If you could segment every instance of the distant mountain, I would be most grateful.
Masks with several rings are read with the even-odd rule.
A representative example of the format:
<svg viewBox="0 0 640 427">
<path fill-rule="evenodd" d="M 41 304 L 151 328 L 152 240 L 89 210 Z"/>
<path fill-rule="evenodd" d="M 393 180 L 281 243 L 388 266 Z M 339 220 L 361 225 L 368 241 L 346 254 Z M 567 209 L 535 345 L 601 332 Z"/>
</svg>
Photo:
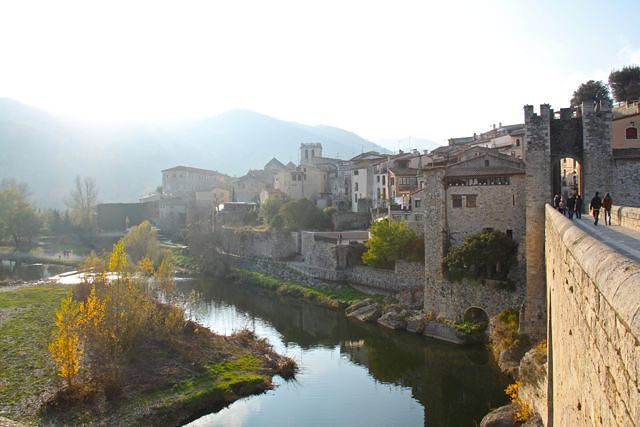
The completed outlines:
<svg viewBox="0 0 640 427">
<path fill-rule="evenodd" d="M 425 149 L 431 151 L 443 145 L 428 139 L 413 137 L 403 137 L 401 138 L 377 138 L 373 139 L 373 142 L 390 150 L 396 152 L 401 149 L 406 152 L 416 148 L 421 151 Z"/>
<path fill-rule="evenodd" d="M 311 126 L 293 122 L 288 122 L 247 110 L 234 110 L 209 118 L 156 123 L 93 124 L 61 119 L 39 109 L 27 106 L 11 99 L 1 98 L 0 103 L 0 179 L 10 177 L 29 184 L 34 200 L 39 207 L 63 207 L 76 175 L 96 178 L 100 202 L 132 201 L 161 184 L 160 170 L 179 165 L 191 166 L 216 170 L 234 176 L 244 175 L 249 169 L 261 169 L 273 156 L 285 163 L 289 161 L 298 162 L 299 144 L 303 142 L 319 142 L 323 144 L 323 155 L 348 159 L 362 152 L 371 150 L 387 152 L 384 148 L 345 130 L 328 126 Z"/>
</svg>

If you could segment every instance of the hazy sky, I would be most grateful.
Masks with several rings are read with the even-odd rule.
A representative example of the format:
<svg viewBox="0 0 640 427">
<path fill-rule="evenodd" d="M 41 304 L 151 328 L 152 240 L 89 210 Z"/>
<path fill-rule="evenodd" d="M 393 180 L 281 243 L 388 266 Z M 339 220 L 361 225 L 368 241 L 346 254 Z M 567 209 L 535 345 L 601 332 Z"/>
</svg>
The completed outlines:
<svg viewBox="0 0 640 427">
<path fill-rule="evenodd" d="M 0 97 L 10 97 L 50 111 L 83 118 L 107 120 L 175 118 L 212 115 L 234 108 L 246 108 L 283 119 L 312 124 L 329 124 L 349 129 L 367 138 L 417 136 L 444 143 L 446 139 L 488 129 L 492 123 L 522 122 L 522 105 L 548 102 L 555 108 L 565 107 L 578 84 L 590 78 L 606 80 L 611 69 L 640 62 L 640 1 L 437 1 L 267 1 L 68 1 L 0 1 Z"/>
</svg>

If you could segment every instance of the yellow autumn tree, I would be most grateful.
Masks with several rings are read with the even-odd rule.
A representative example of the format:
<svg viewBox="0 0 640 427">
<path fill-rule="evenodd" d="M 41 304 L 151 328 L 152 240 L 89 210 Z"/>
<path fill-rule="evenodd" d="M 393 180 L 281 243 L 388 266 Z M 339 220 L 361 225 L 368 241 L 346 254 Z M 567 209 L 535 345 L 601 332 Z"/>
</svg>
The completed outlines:
<svg viewBox="0 0 640 427">
<path fill-rule="evenodd" d="M 56 315 L 55 328 L 52 334 L 52 339 L 49 345 L 49 351 L 58 367 L 59 376 L 65 379 L 68 387 L 72 388 L 74 379 L 80 370 L 83 351 L 81 339 L 79 332 L 80 324 L 80 306 L 70 295 L 62 301 L 60 309 L 56 310 Z"/>
<path fill-rule="evenodd" d="M 121 240 L 114 245 L 112 253 L 109 259 L 109 270 L 113 272 L 123 273 L 127 270 L 128 266 L 128 257 L 126 251 L 124 242 Z"/>
</svg>

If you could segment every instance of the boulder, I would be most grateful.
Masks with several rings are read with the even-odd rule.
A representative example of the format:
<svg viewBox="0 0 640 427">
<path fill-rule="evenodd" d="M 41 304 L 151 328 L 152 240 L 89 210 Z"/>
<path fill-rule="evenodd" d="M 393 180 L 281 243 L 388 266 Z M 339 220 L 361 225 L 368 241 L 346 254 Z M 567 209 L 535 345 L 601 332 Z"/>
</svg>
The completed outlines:
<svg viewBox="0 0 640 427">
<path fill-rule="evenodd" d="M 361 307 L 347 314 L 348 317 L 353 317 L 361 321 L 366 322 L 374 322 L 378 320 L 382 314 L 382 310 L 379 304 L 373 302 L 372 304 Z"/>
<path fill-rule="evenodd" d="M 463 344 L 466 342 L 460 336 L 457 330 L 452 326 L 436 321 L 431 321 L 426 324 L 423 331 L 423 335 L 433 338 L 441 340 L 450 342 L 456 344 Z"/>
<path fill-rule="evenodd" d="M 516 348 L 509 348 L 502 351 L 499 356 L 498 361 L 498 365 L 501 371 L 509 375 L 514 378 L 518 378 L 519 365 L 522 354 L 520 350 Z"/>
<path fill-rule="evenodd" d="M 544 427 L 544 424 L 540 415 L 539 414 L 535 414 L 523 424 L 522 423 L 522 427 Z"/>
<path fill-rule="evenodd" d="M 394 329 L 394 330 L 406 328 L 406 319 L 408 315 L 407 311 L 401 309 L 400 311 L 392 310 L 385 313 L 377 320 L 378 324 L 379 324 L 390 329 Z"/>
<path fill-rule="evenodd" d="M 407 319 L 406 331 L 418 334 L 422 334 L 424 330 L 426 321 L 423 314 L 415 314 L 411 316 Z"/>
<path fill-rule="evenodd" d="M 359 310 L 359 309 L 369 305 L 373 304 L 373 301 L 371 299 L 367 298 L 367 299 L 362 300 L 355 303 L 349 306 L 345 309 L 345 314 L 348 316 L 355 311 Z"/>
<path fill-rule="evenodd" d="M 483 418 L 480 424 L 480 427 L 514 427 L 518 425 L 516 418 L 516 414 L 517 410 L 516 405 L 512 404 L 500 407 L 492 411 Z"/>
</svg>

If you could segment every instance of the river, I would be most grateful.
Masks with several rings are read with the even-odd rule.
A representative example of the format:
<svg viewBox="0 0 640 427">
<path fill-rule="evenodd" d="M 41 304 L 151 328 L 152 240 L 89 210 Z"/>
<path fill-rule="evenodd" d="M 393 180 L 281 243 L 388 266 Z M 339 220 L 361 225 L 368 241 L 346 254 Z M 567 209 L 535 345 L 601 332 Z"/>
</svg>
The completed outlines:
<svg viewBox="0 0 640 427">
<path fill-rule="evenodd" d="M 389 426 L 476 426 L 489 410 L 507 403 L 504 391 L 509 379 L 500 373 L 485 347 L 461 347 L 348 319 L 343 313 L 310 304 L 300 300 L 278 296 L 275 292 L 250 286 L 236 285 L 214 280 L 177 280 L 178 288 L 185 298 L 195 289 L 200 297 L 187 303 L 187 315 L 220 334 L 228 334 L 247 328 L 269 341 L 279 353 L 288 355 L 297 361 L 300 370 L 293 382 L 274 377 L 275 388 L 264 393 L 239 400 L 218 412 L 204 416 L 188 425 L 193 426 Z M 2 261 L 0 265 L 0 278 L 19 278 L 25 280 L 41 280 L 69 268 L 42 264 L 17 263 Z M 78 275 L 56 278 L 61 283 L 73 284 L 79 280 Z"/>
<path fill-rule="evenodd" d="M 392 331 L 346 318 L 344 314 L 294 299 L 278 297 L 273 291 L 209 280 L 204 281 L 179 282 L 182 292 L 198 291 L 201 297 L 188 305 L 188 313 L 199 322 L 221 334 L 229 334 L 244 328 L 252 329 L 259 337 L 268 339 L 277 351 L 295 359 L 301 368 L 295 380 L 287 382 L 276 376 L 274 390 L 237 401 L 219 412 L 207 415 L 193 422 L 190 426 L 475 426 L 490 409 L 506 404 L 507 400 L 503 390 L 509 381 L 499 370 L 484 347 L 461 347 L 402 332 Z"/>
</svg>

